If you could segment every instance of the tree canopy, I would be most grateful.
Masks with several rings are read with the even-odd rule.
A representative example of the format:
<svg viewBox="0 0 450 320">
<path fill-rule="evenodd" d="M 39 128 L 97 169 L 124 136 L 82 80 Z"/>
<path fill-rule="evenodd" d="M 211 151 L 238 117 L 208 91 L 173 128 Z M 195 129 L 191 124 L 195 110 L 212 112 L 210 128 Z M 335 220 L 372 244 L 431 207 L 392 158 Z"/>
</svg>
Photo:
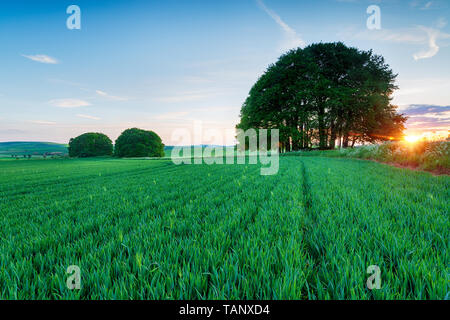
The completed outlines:
<svg viewBox="0 0 450 320">
<path fill-rule="evenodd" d="M 383 57 L 375 54 L 371 51 L 363 51 L 345 46 L 342 42 L 313 44 L 303 49 L 299 48 L 292 50 L 280 57 L 276 63 L 270 66 L 251 89 L 249 94 L 241 109 L 239 129 L 280 129 L 280 148 L 286 151 L 310 148 L 315 145 L 323 149 L 335 147 L 336 143 L 344 147 L 360 142 L 376 142 L 401 138 L 406 118 L 396 112 L 396 106 L 391 105 L 391 95 L 396 88 L 395 81 L 396 76 L 385 62 Z"/>
<path fill-rule="evenodd" d="M 116 141 L 115 146 L 115 155 L 119 157 L 164 157 L 164 145 L 160 137 L 156 133 L 152 131 L 148 131 L 136 128 L 132 128 L 126 130 L 120 135 Z"/>
<path fill-rule="evenodd" d="M 86 157 L 107 156 L 111 156 L 113 153 L 113 148 L 112 141 L 105 135 L 101 133 L 86 133 L 74 138 L 70 139 L 69 146 L 69 157 Z"/>
</svg>

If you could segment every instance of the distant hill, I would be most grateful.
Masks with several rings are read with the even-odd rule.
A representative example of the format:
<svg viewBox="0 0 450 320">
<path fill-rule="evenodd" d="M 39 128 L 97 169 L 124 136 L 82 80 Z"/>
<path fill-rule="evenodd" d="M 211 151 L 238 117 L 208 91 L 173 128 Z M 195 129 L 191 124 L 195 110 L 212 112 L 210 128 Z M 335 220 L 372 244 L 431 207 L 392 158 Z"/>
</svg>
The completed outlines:
<svg viewBox="0 0 450 320">
<path fill-rule="evenodd" d="M 68 154 L 68 145 L 49 142 L 0 142 L 0 157 L 11 157 L 11 155 L 16 155 L 20 156 L 25 155 L 42 155 L 45 153 L 61 152 L 65 155 Z M 174 146 L 165 146 L 165 157 L 170 157 Z M 201 148 L 203 149 L 210 145 L 197 145 L 191 147 L 195 148 Z M 230 148 L 227 145 L 226 148 Z"/>
<path fill-rule="evenodd" d="M 68 154 L 68 145 L 48 142 L 0 142 L 0 157 L 9 157 L 12 155 L 29 155 L 27 154 L 36 155 L 42 155 L 46 153 L 60 152 L 64 154 Z"/>
</svg>

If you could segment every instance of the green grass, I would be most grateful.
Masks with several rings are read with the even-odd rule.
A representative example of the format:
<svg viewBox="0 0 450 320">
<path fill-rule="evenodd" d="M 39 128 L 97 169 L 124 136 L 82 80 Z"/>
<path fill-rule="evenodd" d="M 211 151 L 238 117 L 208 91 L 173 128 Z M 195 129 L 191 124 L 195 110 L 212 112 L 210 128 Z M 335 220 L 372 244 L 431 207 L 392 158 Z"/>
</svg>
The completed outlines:
<svg viewBox="0 0 450 320">
<path fill-rule="evenodd" d="M 191 146 L 189 150 L 190 150 L 190 154 L 185 154 L 182 152 L 179 154 L 173 154 L 174 158 L 191 158 L 202 150 L 201 152 L 202 154 L 205 152 L 206 148 L 205 146 Z M 172 155 L 172 153 L 175 147 L 173 146 L 165 146 L 164 150 L 165 154 L 164 158 L 171 159 Z M 225 146 L 221 147 L 217 146 L 218 149 L 223 151 L 222 152 L 224 156 L 230 149 L 234 150 L 235 148 L 236 147 Z M 215 153 L 214 146 L 209 146 L 211 152 L 211 156 L 215 158 Z M 235 153 L 235 151 L 232 152 Z"/>
<path fill-rule="evenodd" d="M 412 144 L 407 142 L 388 142 L 383 144 L 362 146 L 352 148 L 328 150 L 319 150 L 291 152 L 282 155 L 286 156 L 313 156 L 336 157 L 354 158 L 379 161 L 417 168 L 423 170 L 433 171 L 437 173 L 450 174 L 450 141 L 430 141 L 422 140 Z"/>
<path fill-rule="evenodd" d="M 175 165 L 169 160 L 132 160 L 102 159 L 14 161 L 6 160 L 0 162 L 0 299 L 443 299 L 449 296 L 449 218 L 448 214 L 450 178 L 395 168 L 373 162 L 315 157 L 281 157 L 279 174 L 271 176 L 261 176 L 257 165 Z M 81 291 L 71 291 L 66 288 L 66 270 L 69 265 L 78 265 L 81 269 Z M 369 291 L 366 286 L 368 265 L 378 265 L 381 269 L 381 290 Z"/>
</svg>

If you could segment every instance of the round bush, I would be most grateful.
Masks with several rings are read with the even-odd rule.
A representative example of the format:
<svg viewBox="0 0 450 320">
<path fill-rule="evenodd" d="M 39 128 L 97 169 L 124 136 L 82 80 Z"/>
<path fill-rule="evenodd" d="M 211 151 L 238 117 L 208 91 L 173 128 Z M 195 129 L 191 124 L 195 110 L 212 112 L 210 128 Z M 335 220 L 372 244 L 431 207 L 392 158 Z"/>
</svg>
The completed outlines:
<svg viewBox="0 0 450 320">
<path fill-rule="evenodd" d="M 112 141 L 105 135 L 101 133 L 86 133 L 74 138 L 70 139 L 69 146 L 69 157 L 86 157 L 107 156 L 111 156 L 113 153 L 113 148 Z"/>
<path fill-rule="evenodd" d="M 131 128 L 133 129 L 128 129 L 123 132 L 116 141 L 115 146 L 115 155 L 119 157 L 164 157 L 164 145 L 160 137 L 156 133 L 152 131 L 148 131 L 136 128 Z"/>
</svg>

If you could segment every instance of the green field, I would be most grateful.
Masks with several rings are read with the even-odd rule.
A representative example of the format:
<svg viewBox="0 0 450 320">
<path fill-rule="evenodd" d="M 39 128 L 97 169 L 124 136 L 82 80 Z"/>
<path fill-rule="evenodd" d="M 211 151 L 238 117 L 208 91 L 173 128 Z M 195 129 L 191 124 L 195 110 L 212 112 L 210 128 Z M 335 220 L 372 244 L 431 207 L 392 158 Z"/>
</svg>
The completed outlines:
<svg viewBox="0 0 450 320">
<path fill-rule="evenodd" d="M 35 158 L 42 158 L 41 156 L 46 153 L 52 153 L 56 152 L 64 155 L 68 155 L 68 145 L 49 142 L 0 142 L 0 158 L 11 158 L 12 154 L 20 157 L 24 155 L 31 155 Z M 165 158 L 170 158 L 174 146 L 165 146 L 164 150 L 165 154 Z M 206 146 L 196 146 L 191 149 L 201 149 L 204 150 Z M 182 157 L 186 157 L 183 154 Z M 214 156 L 214 151 L 212 153 Z M 192 150 L 193 154 L 194 150 Z"/>
<path fill-rule="evenodd" d="M 11 155 L 15 155 L 20 156 L 27 155 L 40 156 L 47 153 L 59 152 L 63 154 L 68 154 L 68 146 L 64 144 L 60 144 L 49 142 L 0 142 L 0 158 L 5 157 L 11 157 Z"/>
<path fill-rule="evenodd" d="M 170 160 L 120 160 L 116 159 L 54 160 L 0 160 L 0 299 L 308 299 L 449 299 L 449 236 L 450 178 L 359 160 L 293 156 L 280 158 L 280 169 L 277 175 L 261 177 L 258 165 L 174 165 Z M 66 288 L 66 268 L 77 264 L 81 270 L 81 291 L 72 291 Z M 372 264 L 381 268 L 381 289 L 371 291 L 366 287 L 367 269 Z"/>
</svg>

